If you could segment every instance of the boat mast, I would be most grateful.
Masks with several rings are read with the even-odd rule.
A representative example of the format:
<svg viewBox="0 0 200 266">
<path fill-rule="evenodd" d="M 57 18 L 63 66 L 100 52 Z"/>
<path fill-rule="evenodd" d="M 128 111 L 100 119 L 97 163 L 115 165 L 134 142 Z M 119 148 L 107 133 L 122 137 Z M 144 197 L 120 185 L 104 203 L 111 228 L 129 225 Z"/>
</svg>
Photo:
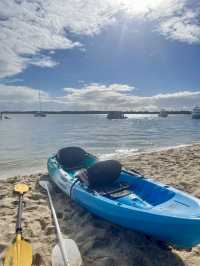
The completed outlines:
<svg viewBox="0 0 200 266">
<path fill-rule="evenodd" d="M 39 111 L 41 114 L 41 99 L 40 90 L 39 93 Z"/>
</svg>

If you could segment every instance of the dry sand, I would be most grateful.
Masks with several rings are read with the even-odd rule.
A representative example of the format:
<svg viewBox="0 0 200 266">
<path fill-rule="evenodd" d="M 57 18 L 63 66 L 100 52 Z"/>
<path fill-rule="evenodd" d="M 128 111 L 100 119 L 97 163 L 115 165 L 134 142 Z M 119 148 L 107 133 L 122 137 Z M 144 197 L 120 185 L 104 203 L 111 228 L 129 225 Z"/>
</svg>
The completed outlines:
<svg viewBox="0 0 200 266">
<path fill-rule="evenodd" d="M 168 249 L 162 246 L 154 240 L 148 238 L 142 234 L 123 229 L 110 223 L 93 216 L 89 213 L 69 200 L 66 196 L 59 192 L 54 192 L 53 199 L 63 234 L 75 240 L 80 248 L 85 266 L 184 266 L 182 265 L 196 266 L 200 266 L 200 247 L 193 248 L 191 252 L 181 251 L 172 248 Z M 23 227 L 24 237 L 32 242 L 34 254 L 34 265 L 50 265 L 51 251 L 56 242 L 54 229 L 46 195 L 42 191 L 38 185 L 38 181 L 45 174 L 38 174 L 24 177 L 16 177 L 0 182 L 0 254 L 3 255 L 4 250 L 12 240 L 14 236 L 15 228 L 16 210 L 17 196 L 13 194 L 13 188 L 16 183 L 20 181 L 26 181 L 30 186 L 30 190 L 24 197 L 25 205 L 23 213 Z M 126 168 L 130 169 L 135 169 L 144 174 L 193 194 L 200 198 L 200 144 L 187 147 L 126 157 L 127 158 L 119 158 Z"/>
</svg>

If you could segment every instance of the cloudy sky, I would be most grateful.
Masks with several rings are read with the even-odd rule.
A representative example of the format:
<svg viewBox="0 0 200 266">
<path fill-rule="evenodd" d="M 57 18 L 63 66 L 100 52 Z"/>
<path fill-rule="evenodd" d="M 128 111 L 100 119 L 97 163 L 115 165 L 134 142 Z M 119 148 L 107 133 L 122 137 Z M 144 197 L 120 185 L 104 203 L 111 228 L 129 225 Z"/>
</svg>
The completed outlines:
<svg viewBox="0 0 200 266">
<path fill-rule="evenodd" d="M 44 110 L 137 110 L 157 110 L 161 108 L 174 109 L 190 109 L 195 105 L 200 105 L 200 5 L 198 0 L 58 0 L 0 0 L 0 110 L 36 110 L 38 106 L 38 91 L 41 90 L 42 105 Z"/>
</svg>

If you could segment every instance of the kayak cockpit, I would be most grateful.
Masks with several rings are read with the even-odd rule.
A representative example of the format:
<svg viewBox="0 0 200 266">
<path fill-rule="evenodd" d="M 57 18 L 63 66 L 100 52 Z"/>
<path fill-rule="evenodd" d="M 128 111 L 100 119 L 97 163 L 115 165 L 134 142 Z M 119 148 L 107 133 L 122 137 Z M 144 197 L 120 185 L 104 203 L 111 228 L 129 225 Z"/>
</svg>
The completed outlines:
<svg viewBox="0 0 200 266">
<path fill-rule="evenodd" d="M 166 188 L 155 184 L 147 179 L 145 179 L 124 170 L 122 170 L 118 179 L 112 184 L 106 187 L 102 187 L 98 189 L 95 189 L 95 191 L 102 196 L 115 200 L 117 202 L 131 206 L 141 208 L 151 208 L 168 201 L 174 197 L 175 193 L 171 191 Z"/>
<path fill-rule="evenodd" d="M 125 182 L 128 187 L 128 194 L 117 197 L 117 201 L 124 204 L 135 207 L 149 209 L 154 208 L 156 212 L 162 213 L 162 212 L 170 214 L 178 217 L 183 217 L 187 216 L 193 218 L 200 218 L 200 206 L 199 202 L 194 197 L 187 195 L 183 192 L 177 190 L 171 187 L 152 180 L 147 178 L 144 178 L 136 173 L 123 170 L 122 171 L 119 178 L 117 182 L 121 183 Z"/>
<path fill-rule="evenodd" d="M 163 203 L 169 200 L 175 196 L 175 193 L 167 188 L 166 186 L 158 185 L 158 183 L 155 183 L 150 180 L 149 180 L 131 172 L 125 171 L 124 169 L 121 174 L 119 180 L 121 182 L 126 182 L 131 185 L 131 190 L 135 195 L 148 204 L 152 206 L 155 206 Z"/>
</svg>

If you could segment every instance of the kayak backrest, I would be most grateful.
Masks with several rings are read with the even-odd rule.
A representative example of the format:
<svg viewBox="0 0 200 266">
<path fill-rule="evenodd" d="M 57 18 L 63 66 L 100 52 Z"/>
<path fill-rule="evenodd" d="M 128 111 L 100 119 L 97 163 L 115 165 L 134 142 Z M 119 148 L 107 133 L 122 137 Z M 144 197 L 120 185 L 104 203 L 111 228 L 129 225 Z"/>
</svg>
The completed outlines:
<svg viewBox="0 0 200 266">
<path fill-rule="evenodd" d="M 101 161 L 97 162 L 93 165 L 87 169 L 88 179 L 90 188 L 96 189 L 97 188 L 104 187 L 108 186 L 112 184 L 117 180 L 120 175 L 121 171 L 121 163 L 115 160 L 107 160 L 105 161 Z"/>
<path fill-rule="evenodd" d="M 70 169 L 78 167 L 81 163 L 88 155 L 88 153 L 81 148 L 79 147 L 66 147 L 64 148 L 63 148 L 58 151 L 56 156 L 57 160 L 61 166 L 62 166 L 66 169 Z"/>
</svg>

